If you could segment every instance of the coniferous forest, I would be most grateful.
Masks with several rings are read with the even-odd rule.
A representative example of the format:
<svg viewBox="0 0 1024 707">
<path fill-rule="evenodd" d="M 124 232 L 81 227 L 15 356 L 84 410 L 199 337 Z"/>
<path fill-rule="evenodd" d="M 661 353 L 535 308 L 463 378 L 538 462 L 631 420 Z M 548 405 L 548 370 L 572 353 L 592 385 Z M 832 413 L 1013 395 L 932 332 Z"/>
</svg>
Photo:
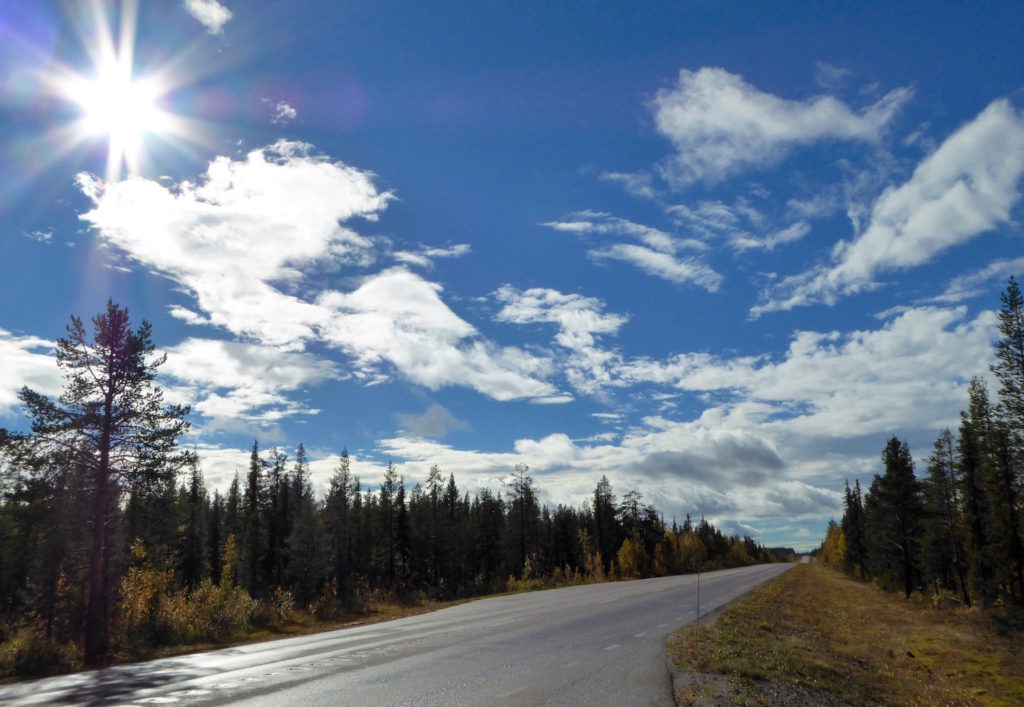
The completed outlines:
<svg viewBox="0 0 1024 707">
<path fill-rule="evenodd" d="M 188 408 L 166 404 L 156 378 L 164 358 L 155 356 L 150 325 L 144 322 L 133 330 L 128 311 L 112 302 L 87 325 L 75 316 L 55 349 L 65 386 L 57 401 L 24 387 L 19 395 L 31 430 L 0 433 L 0 674 L 33 674 L 148 654 L 160 646 L 221 643 L 299 620 L 332 622 L 368 611 L 381 601 L 414 603 L 577 583 L 664 575 L 793 559 L 793 550 L 763 548 L 748 537 L 727 536 L 703 519 L 669 523 L 633 489 L 618 496 L 605 476 L 598 480 L 591 499 L 580 507 L 542 505 L 526 465 L 514 466 L 502 489 L 465 489 L 435 464 L 423 482 L 410 483 L 389 463 L 382 482 L 371 486 L 351 472 L 348 453 L 343 450 L 325 493 L 316 492 L 302 443 L 291 453 L 253 443 L 248 468 L 222 492 L 204 484 L 201 459 L 180 444 L 189 427 Z M 928 539 L 937 563 L 952 546 L 937 535 Z M 977 537 L 967 534 L 956 548 L 969 559 Z M 993 560 L 968 568 L 974 583 Z M 986 500 L 984 522 L 995 522 L 994 507 Z M 1003 577 L 993 570 L 985 581 L 999 587 Z M 955 573 L 963 566 L 950 559 L 942 570 Z M 977 474 L 994 474 L 987 465 Z"/>
<path fill-rule="evenodd" d="M 984 379 L 970 380 L 967 404 L 956 431 L 944 430 L 936 438 L 923 473 L 918 475 L 907 444 L 894 436 L 887 442 L 882 453 L 883 474 L 876 474 L 868 489 L 846 483 L 842 523 L 831 522 L 821 549 L 824 560 L 862 578 L 873 580 L 886 589 L 902 591 L 908 598 L 915 590 L 935 595 L 952 594 L 965 606 L 1024 605 L 1024 357 L 1024 297 L 1012 276 L 1002 295 L 998 319 L 999 336 L 991 369 L 998 386 L 994 400 Z"/>
</svg>

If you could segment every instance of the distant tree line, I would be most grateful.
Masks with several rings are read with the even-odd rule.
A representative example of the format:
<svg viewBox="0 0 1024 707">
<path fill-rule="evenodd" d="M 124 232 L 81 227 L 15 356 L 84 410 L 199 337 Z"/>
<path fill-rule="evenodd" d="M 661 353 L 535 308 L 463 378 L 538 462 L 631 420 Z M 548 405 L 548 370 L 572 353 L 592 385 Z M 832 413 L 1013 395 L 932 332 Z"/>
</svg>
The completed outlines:
<svg viewBox="0 0 1024 707">
<path fill-rule="evenodd" d="M 886 588 L 902 590 L 908 598 L 914 590 L 954 592 L 965 605 L 989 606 L 997 602 L 1024 603 L 1024 340 L 1024 297 L 1012 276 L 1002 296 L 998 320 L 1000 333 L 991 370 L 1000 385 L 994 405 L 984 381 L 976 377 L 969 384 L 967 410 L 962 412 L 956 436 L 947 428 L 937 438 L 927 462 L 927 476 L 917 478 L 908 445 L 894 437 L 888 441 L 882 454 L 884 473 L 875 475 L 868 491 L 862 492 L 859 482 L 846 486 L 841 524 L 830 523 L 822 549 L 824 559 L 860 577 L 873 579 Z"/>
<path fill-rule="evenodd" d="M 83 648 L 86 664 L 104 660 L 114 645 L 219 640 L 252 626 L 283 620 L 300 608 L 324 620 L 363 610 L 374 597 L 445 599 L 507 590 L 619 578 L 645 577 L 793 559 L 792 549 L 766 549 L 747 537 L 727 536 L 703 519 L 670 524 L 634 489 L 618 498 L 605 476 L 583 507 L 541 505 L 527 466 L 516 465 L 499 493 L 485 488 L 471 494 L 433 465 L 424 483 L 409 485 L 390 462 L 379 485 L 368 485 L 352 472 L 348 452 L 343 450 L 325 495 L 315 494 L 306 452 L 300 443 L 292 459 L 277 448 L 262 452 L 254 441 L 247 470 L 223 493 L 206 488 L 198 456 L 177 444 L 188 427 L 188 408 L 165 404 L 154 377 L 164 358 L 155 356 L 149 323 L 132 331 L 127 310 L 112 303 L 94 319 L 92 337 L 76 316 L 57 346 L 57 359 L 66 383 L 57 401 L 25 388 L 19 394 L 32 429 L 27 433 L 0 432 L 0 651 L 5 641 L 60 642 Z"/>
</svg>

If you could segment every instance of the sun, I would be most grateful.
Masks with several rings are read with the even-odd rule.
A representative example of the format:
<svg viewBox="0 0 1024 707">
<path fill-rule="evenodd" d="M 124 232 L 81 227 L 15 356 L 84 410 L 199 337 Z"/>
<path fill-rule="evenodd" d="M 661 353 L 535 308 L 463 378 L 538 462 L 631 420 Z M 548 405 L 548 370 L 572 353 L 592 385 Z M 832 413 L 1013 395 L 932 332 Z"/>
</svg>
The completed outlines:
<svg viewBox="0 0 1024 707">
<path fill-rule="evenodd" d="M 182 87 L 190 78 L 178 59 L 158 67 L 140 67 L 134 56 L 139 0 L 121 0 L 118 15 L 120 27 L 115 36 L 109 5 L 95 0 L 84 0 L 74 5 L 69 5 L 81 33 L 82 45 L 89 59 L 84 66 L 75 67 L 59 64 L 49 69 L 44 76 L 44 84 L 52 94 L 72 107 L 78 117 L 47 135 L 51 154 L 63 154 L 82 144 L 103 140 L 107 141 L 106 182 L 118 181 L 124 174 L 139 175 L 146 161 L 146 151 L 152 140 L 159 139 L 166 143 L 198 142 L 203 131 L 197 121 L 172 113 L 163 106 L 171 104 L 174 91 Z"/>
<path fill-rule="evenodd" d="M 108 176 L 116 176 L 123 163 L 130 174 L 139 172 L 144 137 L 148 135 L 159 135 L 168 132 L 171 116 L 159 108 L 158 101 L 165 92 L 154 78 L 133 78 L 130 61 L 114 61 L 108 64 L 99 66 L 95 77 L 76 77 L 68 87 L 68 97 L 79 106 L 83 114 L 80 129 L 88 136 L 106 137 L 109 141 Z"/>
</svg>

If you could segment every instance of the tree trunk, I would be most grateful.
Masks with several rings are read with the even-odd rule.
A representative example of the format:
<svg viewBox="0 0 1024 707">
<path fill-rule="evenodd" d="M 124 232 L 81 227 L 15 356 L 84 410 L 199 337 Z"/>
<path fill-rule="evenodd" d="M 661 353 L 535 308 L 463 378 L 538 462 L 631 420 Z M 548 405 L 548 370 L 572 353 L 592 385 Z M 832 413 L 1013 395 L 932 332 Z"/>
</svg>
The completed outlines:
<svg viewBox="0 0 1024 707">
<path fill-rule="evenodd" d="M 106 480 L 102 479 L 97 485 L 97 492 L 94 501 L 92 543 L 90 554 L 89 591 L 86 613 L 84 656 L 86 664 L 94 666 L 106 653 L 108 644 L 105 608 L 106 604 L 106 582 L 104 562 L 106 538 L 106 517 L 107 497 Z"/>
</svg>

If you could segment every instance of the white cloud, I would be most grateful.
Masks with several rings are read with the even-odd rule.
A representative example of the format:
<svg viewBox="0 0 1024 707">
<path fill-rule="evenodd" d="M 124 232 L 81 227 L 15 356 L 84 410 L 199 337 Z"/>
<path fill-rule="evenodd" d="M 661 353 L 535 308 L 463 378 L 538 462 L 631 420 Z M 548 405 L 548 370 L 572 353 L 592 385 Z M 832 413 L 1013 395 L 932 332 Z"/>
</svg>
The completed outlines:
<svg viewBox="0 0 1024 707">
<path fill-rule="evenodd" d="M 41 243 L 51 243 L 53 236 L 53 232 L 52 228 L 47 230 L 35 230 L 22 234 L 26 237 Z"/>
<path fill-rule="evenodd" d="M 393 268 L 365 280 L 361 286 L 351 293 L 325 292 L 317 299 L 317 306 L 333 314 L 320 326 L 324 338 L 353 357 L 362 375 L 367 376 L 384 362 L 393 365 L 408 379 L 432 390 L 451 385 L 466 385 L 497 400 L 549 397 L 559 391 L 542 379 L 552 372 L 550 362 L 513 347 L 498 347 L 481 339 L 474 328 L 455 314 L 440 298 L 441 287 L 401 268 Z"/>
<path fill-rule="evenodd" d="M 533 288 L 521 291 L 507 285 L 496 290 L 495 297 L 505 305 L 497 315 L 497 320 L 519 324 L 542 323 L 556 324 L 560 329 L 555 339 L 561 346 L 572 349 L 593 347 L 595 334 L 615 334 L 628 320 L 627 316 L 603 312 L 604 304 L 598 299 L 576 294 L 564 294 L 556 290 L 545 288 Z"/>
<path fill-rule="evenodd" d="M 295 108 L 283 101 L 279 101 L 274 108 L 274 113 L 271 119 L 271 123 L 282 125 L 292 122 L 297 118 L 298 114 Z"/>
<path fill-rule="evenodd" d="M 211 35 L 221 34 L 224 26 L 233 16 L 228 8 L 216 0 L 184 0 L 183 5 L 187 12 L 203 25 Z"/>
<path fill-rule="evenodd" d="M 595 260 L 617 260 L 629 263 L 649 274 L 679 284 L 693 284 L 712 292 L 717 290 L 723 277 L 700 258 L 691 256 L 679 257 L 677 253 L 684 250 L 702 251 L 707 249 L 707 245 L 697 239 L 676 237 L 664 231 L 620 218 L 602 212 L 582 211 L 570 215 L 570 220 L 547 222 L 541 225 L 560 231 L 582 235 L 591 234 L 604 234 L 625 236 L 635 239 L 641 243 L 616 243 L 588 251 L 588 256 Z"/>
<path fill-rule="evenodd" d="M 203 431 L 249 429 L 254 425 L 273 423 L 284 418 L 302 414 L 316 414 L 317 410 L 289 398 L 287 394 L 340 376 L 334 364 L 307 353 L 282 351 L 268 346 L 221 340 L 190 338 L 166 350 L 168 357 L 160 372 L 176 380 L 181 389 L 174 392 L 190 402 L 194 411 L 209 419 Z"/>
<path fill-rule="evenodd" d="M 679 238 L 661 230 L 616 217 L 604 212 L 590 211 L 580 211 L 570 215 L 570 220 L 546 222 L 541 225 L 560 231 L 583 235 L 589 234 L 618 235 L 628 236 L 655 250 L 667 253 L 674 253 L 684 250 L 702 251 L 707 249 L 706 244 L 696 239 Z"/>
<path fill-rule="evenodd" d="M 810 232 L 810 225 L 804 221 L 795 221 L 781 227 L 772 227 L 767 217 L 744 198 L 740 198 L 731 206 L 719 201 L 702 201 L 692 206 L 681 204 L 670 206 L 667 210 L 681 227 L 691 230 L 707 241 L 723 237 L 734 252 L 741 253 L 750 250 L 774 250 L 777 246 L 797 242 Z"/>
<path fill-rule="evenodd" d="M 679 258 L 670 254 L 636 244 L 618 243 L 603 249 L 593 250 L 588 253 L 595 260 L 618 260 L 632 264 L 649 274 L 679 284 L 691 283 L 710 292 L 717 292 L 722 281 L 722 276 L 705 263 L 695 258 Z"/>
<path fill-rule="evenodd" d="M 447 247 L 422 247 L 416 251 L 397 251 L 392 254 L 395 260 L 403 264 L 426 268 L 433 267 L 435 259 L 460 257 L 471 252 L 471 246 L 467 244 L 457 244 Z"/>
<path fill-rule="evenodd" d="M 242 162 L 219 156 L 210 165 L 200 184 L 185 182 L 172 189 L 138 177 L 107 185 L 88 175 L 78 176 L 84 192 L 94 200 L 94 208 L 80 217 L 94 227 L 105 241 L 119 248 L 136 261 L 171 276 L 187 288 L 213 324 L 272 345 L 295 345 L 313 337 L 313 327 L 324 314 L 307 302 L 283 293 L 270 283 L 301 281 L 298 267 L 328 260 L 362 262 L 372 261 L 372 242 L 340 224 L 356 216 L 373 217 L 391 200 L 391 193 L 377 191 L 372 182 L 372 175 L 312 154 L 307 144 L 281 141 L 270 147 L 251 151 Z"/>
<path fill-rule="evenodd" d="M 658 91 L 652 105 L 657 129 L 674 143 L 677 153 L 666 165 L 664 175 L 671 184 L 679 188 L 697 182 L 716 183 L 744 169 L 769 166 L 778 162 L 795 147 L 832 139 L 872 143 L 877 141 L 911 92 L 904 88 L 894 90 L 874 104 L 856 112 L 833 96 L 819 96 L 801 101 L 788 100 L 756 89 L 739 76 L 718 68 L 703 68 L 697 71 L 681 70 L 675 87 Z"/>
<path fill-rule="evenodd" d="M 733 248 L 738 252 L 754 249 L 772 251 L 778 246 L 792 243 L 800 240 L 810 233 L 811 227 L 807 222 L 795 222 L 786 227 L 770 233 L 762 237 L 742 236 L 735 238 L 732 242 Z"/>
<path fill-rule="evenodd" d="M 753 315 L 820 302 L 832 304 L 840 297 L 877 287 L 876 276 L 880 272 L 909 269 L 932 260 L 941 253 L 1011 221 L 1011 211 L 1020 199 L 1019 183 L 1024 171 L 1024 118 L 1005 100 L 996 100 L 971 122 L 960 128 L 918 166 L 909 181 L 900 186 L 887 189 L 873 204 L 870 220 L 864 232 L 852 241 L 839 241 L 833 249 L 831 266 L 821 266 L 787 278 L 763 294 L 762 303 L 751 309 Z"/>
<path fill-rule="evenodd" d="M 910 429 L 938 429 L 953 422 L 966 399 L 966 381 L 973 375 L 986 375 L 995 329 L 995 316 L 985 311 L 972 320 L 965 320 L 966 308 L 919 307 L 905 310 L 879 329 L 849 332 L 796 332 L 782 360 L 775 363 L 766 357 L 719 358 L 705 354 L 683 354 L 664 362 L 639 359 L 624 364 L 621 375 L 625 383 L 652 382 L 688 391 L 717 391 L 731 393 L 747 407 L 738 409 L 743 419 L 764 429 L 781 428 L 791 433 L 798 430 L 809 439 L 839 439 Z"/>
<path fill-rule="evenodd" d="M 867 480 L 878 467 L 878 451 L 888 435 L 910 436 L 916 453 L 923 455 L 941 427 L 954 424 L 966 400 L 966 381 L 971 375 L 985 372 L 996 327 L 994 312 L 986 312 L 967 320 L 965 309 L 924 307 L 910 310 L 878 329 L 853 332 L 797 332 L 784 355 L 727 358 L 690 353 L 664 361 L 639 360 L 622 364 L 623 385 L 651 383 L 669 392 L 651 398 L 711 391 L 717 399 L 694 420 L 679 421 L 651 415 L 620 433 L 602 433 L 575 440 L 560 432 L 515 440 L 509 447 L 495 451 L 461 449 L 426 438 L 425 432 L 413 430 L 379 442 L 373 457 L 393 460 L 410 485 L 425 478 L 431 464 L 456 475 L 460 488 L 471 492 L 484 487 L 497 491 L 515 464 L 528 463 L 543 502 L 580 504 L 591 495 L 598 479 L 606 473 L 619 494 L 634 487 L 669 517 L 702 513 L 722 527 L 766 527 L 777 517 L 821 523 L 840 512 L 839 480 L 846 476 Z M 550 322 L 579 332 L 584 342 L 590 330 L 615 331 L 615 321 L 589 325 L 598 303 L 555 292 L 507 293 L 518 312 L 511 319 Z M 378 482 L 381 464 L 362 456 L 359 467 L 365 481 Z M 324 485 L 337 458 L 317 457 L 314 476 Z M 623 422 L 620 412 L 594 413 L 596 421 Z M 412 421 L 447 415 L 411 415 Z M 558 311 L 557 302 L 569 302 L 568 311 Z"/>
<path fill-rule="evenodd" d="M 985 286 L 996 280 L 1006 281 L 1010 276 L 1019 277 L 1024 271 L 1024 256 L 1010 259 L 1001 259 L 993 261 L 986 266 L 980 269 L 955 278 L 950 282 L 943 293 L 933 298 L 932 302 L 943 303 L 956 303 L 985 294 Z"/>
<path fill-rule="evenodd" d="M 341 224 L 358 216 L 373 220 L 393 196 L 374 187 L 372 175 L 313 154 L 309 145 L 284 141 L 251 152 L 240 162 L 218 156 L 197 185 L 187 181 L 173 189 L 138 177 L 107 185 L 88 175 L 78 177 L 84 192 L 94 200 L 93 209 L 81 217 L 95 228 L 101 238 L 136 261 L 176 280 L 194 297 L 199 312 L 176 306 L 171 314 L 188 322 L 210 324 L 266 346 L 300 351 L 315 340 L 341 350 L 353 357 L 360 379 L 378 383 L 389 375 L 379 367 L 392 366 L 409 380 L 432 389 L 449 385 L 465 385 L 496 399 L 545 398 L 561 394 L 542 378 L 550 373 L 550 363 L 515 348 L 501 348 L 487 342 L 440 299 L 441 288 L 399 267 L 365 278 L 356 290 L 348 293 L 312 287 L 308 274 L 317 270 L 373 263 L 375 243 Z"/>
<path fill-rule="evenodd" d="M 215 489 L 226 495 L 236 473 L 238 473 L 244 491 L 245 476 L 250 460 L 251 448 L 242 449 L 210 444 L 198 444 L 196 448 L 206 485 L 211 495 Z M 339 454 L 306 447 L 311 480 L 318 498 L 323 499 L 329 487 L 330 480 L 338 464 Z M 352 474 L 360 476 L 363 489 L 367 489 L 367 485 L 379 483 L 383 476 L 385 465 L 368 459 L 364 456 L 349 451 L 350 467 Z M 259 453 L 264 458 L 273 447 L 260 446 Z M 278 451 L 291 455 L 291 450 L 282 449 Z"/>
<path fill-rule="evenodd" d="M 63 380 L 54 355 L 54 342 L 32 336 L 17 336 L 0 327 L 0 412 L 0 416 L 13 416 L 19 413 L 21 403 L 16 396 L 23 386 L 27 386 L 40 393 L 51 396 L 57 395 L 62 391 Z"/>
<path fill-rule="evenodd" d="M 592 439 L 575 441 L 558 432 L 538 439 L 519 438 L 507 452 L 485 452 L 461 449 L 415 437 L 397 437 L 380 441 L 380 453 L 395 460 L 397 468 L 409 479 L 423 479 L 430 465 L 435 463 L 446 473 L 454 473 L 462 489 L 488 488 L 498 491 L 516 463 L 527 463 L 543 502 L 580 504 L 590 497 L 601 475 L 609 476 L 618 494 L 635 488 L 667 515 L 704 514 L 712 520 L 741 518 L 748 521 L 778 517 L 819 518 L 834 514 L 839 504 L 839 493 L 807 482 L 788 479 L 780 473 L 786 465 L 770 442 L 747 431 L 712 429 L 700 422 L 674 423 L 659 419 L 648 419 L 644 427 L 632 429 L 616 443 L 616 435 L 595 435 Z"/>
<path fill-rule="evenodd" d="M 618 364 L 618 355 L 597 345 L 595 336 L 615 335 L 628 319 L 626 316 L 604 312 L 604 303 L 597 299 L 575 294 L 564 294 L 554 289 L 536 288 L 521 291 L 506 285 L 496 291 L 495 298 L 504 305 L 496 316 L 496 320 L 520 324 L 548 323 L 556 325 L 559 330 L 555 337 L 555 342 L 566 350 L 562 368 L 571 385 L 584 393 L 595 394 L 611 382 L 610 369 Z"/>
<path fill-rule="evenodd" d="M 833 65 L 823 61 L 815 61 L 815 82 L 824 89 L 829 90 L 841 85 L 845 79 L 853 74 L 850 69 Z"/>
<path fill-rule="evenodd" d="M 652 174 L 642 171 L 629 173 L 615 172 L 605 172 L 600 175 L 601 180 L 619 184 L 629 194 L 636 197 L 651 200 L 656 199 L 659 195 L 653 184 Z"/>
</svg>

